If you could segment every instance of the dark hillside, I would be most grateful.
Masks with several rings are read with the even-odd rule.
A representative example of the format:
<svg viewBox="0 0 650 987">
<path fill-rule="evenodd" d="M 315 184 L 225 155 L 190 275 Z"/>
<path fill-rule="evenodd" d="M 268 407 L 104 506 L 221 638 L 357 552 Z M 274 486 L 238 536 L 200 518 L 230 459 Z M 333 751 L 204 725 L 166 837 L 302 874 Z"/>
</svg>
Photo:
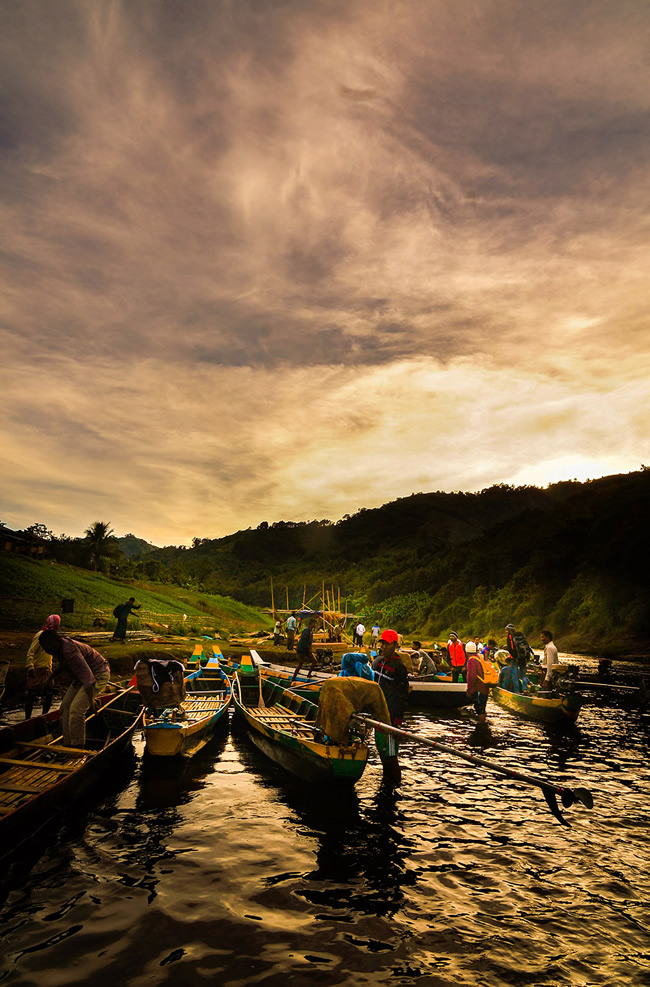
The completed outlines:
<svg viewBox="0 0 650 987">
<path fill-rule="evenodd" d="M 564 646 L 639 650 L 650 633 L 648 555 L 650 547 L 650 469 L 581 483 L 573 480 L 545 488 L 496 486 L 475 494 L 453 493 L 415 494 L 372 510 L 363 510 L 334 524 L 328 521 L 274 522 L 214 540 L 196 539 L 193 549 L 166 548 L 153 553 L 140 563 L 146 571 L 157 567 L 157 577 L 193 581 L 210 591 L 228 594 L 256 606 L 270 605 L 270 577 L 276 586 L 276 600 L 285 605 L 287 586 L 292 607 L 319 592 L 322 582 L 340 589 L 349 609 L 364 612 L 409 633 L 416 630 L 436 637 L 453 627 L 461 633 L 501 634 L 505 622 L 514 619 L 532 634 L 548 624 L 565 639 Z"/>
</svg>

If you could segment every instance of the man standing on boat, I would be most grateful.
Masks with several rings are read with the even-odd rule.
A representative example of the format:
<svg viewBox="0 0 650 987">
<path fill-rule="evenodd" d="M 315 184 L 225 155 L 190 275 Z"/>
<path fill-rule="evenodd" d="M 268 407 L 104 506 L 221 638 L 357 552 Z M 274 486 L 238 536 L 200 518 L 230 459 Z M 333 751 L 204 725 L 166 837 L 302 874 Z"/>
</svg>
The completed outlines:
<svg viewBox="0 0 650 987">
<path fill-rule="evenodd" d="M 551 688 L 553 673 L 552 666 L 559 664 L 559 658 L 557 648 L 553 641 L 553 636 L 551 630 L 545 630 L 541 632 L 541 641 L 544 647 L 544 653 L 542 663 L 545 673 L 544 681 L 541 683 L 541 687 L 547 689 Z"/>
<path fill-rule="evenodd" d="M 296 650 L 298 662 L 293 674 L 290 684 L 294 682 L 304 662 L 310 660 L 310 665 L 308 675 L 311 675 L 316 664 L 317 660 L 313 653 L 313 636 L 317 621 L 314 617 L 309 620 L 308 626 L 303 629 Z"/>
<path fill-rule="evenodd" d="M 40 646 L 49 654 L 57 658 L 61 664 L 71 675 L 73 680 L 63 698 L 60 708 L 63 742 L 64 746 L 80 748 L 85 747 L 85 715 L 89 707 L 93 713 L 97 708 L 96 696 L 108 684 L 110 677 L 110 666 L 104 657 L 87 644 L 68 637 L 62 637 L 54 630 L 44 630 L 40 636 Z"/>
<path fill-rule="evenodd" d="M 287 648 L 288 651 L 293 651 L 294 647 L 296 628 L 297 622 L 295 612 L 294 610 L 287 619 L 286 624 Z"/>
<path fill-rule="evenodd" d="M 451 631 L 447 646 L 451 669 L 453 682 L 462 681 L 461 677 L 465 669 L 467 661 L 463 644 L 460 640 L 456 632 Z"/>
<path fill-rule="evenodd" d="M 407 669 L 397 653 L 399 637 L 396 631 L 387 628 L 381 635 L 379 642 L 379 656 L 373 663 L 372 668 L 375 673 L 375 680 L 380 686 L 384 694 L 391 717 L 391 724 L 398 727 L 402 725 L 402 720 L 408 697 L 409 686 Z M 401 781 L 401 769 L 398 759 L 398 740 L 393 736 L 376 731 L 376 741 L 386 780 L 395 785 L 399 785 Z"/>
</svg>

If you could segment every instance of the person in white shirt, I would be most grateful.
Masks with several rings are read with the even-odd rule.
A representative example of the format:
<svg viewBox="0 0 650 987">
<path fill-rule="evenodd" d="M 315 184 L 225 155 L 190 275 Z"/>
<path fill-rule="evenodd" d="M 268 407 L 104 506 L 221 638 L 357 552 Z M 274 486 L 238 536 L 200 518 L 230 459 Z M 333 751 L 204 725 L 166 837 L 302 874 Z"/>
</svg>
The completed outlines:
<svg viewBox="0 0 650 987">
<path fill-rule="evenodd" d="M 294 645 L 297 623 L 295 611 L 293 611 L 291 615 L 287 618 L 286 624 L 287 644 L 287 650 L 291 652 L 294 648 Z"/>
<path fill-rule="evenodd" d="M 553 636 L 550 630 L 545 630 L 541 632 L 541 640 L 544 647 L 544 653 L 542 661 L 542 666 L 544 669 L 545 677 L 542 683 L 542 688 L 549 688 L 551 684 L 552 674 L 552 666 L 559 663 L 558 651 L 556 646 L 553 641 Z"/>
<path fill-rule="evenodd" d="M 355 630 L 357 641 L 356 643 L 360 646 L 363 646 L 363 637 L 365 633 L 366 629 L 364 625 L 360 621 L 357 625 Z"/>
</svg>

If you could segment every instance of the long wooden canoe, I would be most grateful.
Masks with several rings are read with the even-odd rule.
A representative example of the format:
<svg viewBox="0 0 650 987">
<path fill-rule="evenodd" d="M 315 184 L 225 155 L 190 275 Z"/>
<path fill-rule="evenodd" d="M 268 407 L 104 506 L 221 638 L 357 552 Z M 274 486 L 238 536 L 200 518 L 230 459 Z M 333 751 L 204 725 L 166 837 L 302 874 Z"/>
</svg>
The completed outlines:
<svg viewBox="0 0 650 987">
<path fill-rule="evenodd" d="M 259 669 L 243 664 L 235 674 L 233 702 L 236 714 L 245 723 L 250 739 L 265 755 L 291 773 L 308 782 L 340 782 L 355 783 L 361 776 L 367 763 L 368 747 L 361 737 L 352 736 L 346 746 L 327 741 L 314 723 L 318 706 L 278 685 L 260 677 Z"/>
<path fill-rule="evenodd" d="M 178 707 L 167 710 L 146 710 L 144 721 L 147 753 L 156 757 L 193 756 L 209 741 L 219 722 L 227 722 L 232 696 L 231 681 L 220 667 L 218 658 L 211 658 L 205 665 L 201 665 L 185 678 L 186 695 Z"/>
<path fill-rule="evenodd" d="M 408 705 L 442 708 L 460 708 L 470 705 L 472 700 L 468 696 L 466 683 L 460 682 L 456 683 L 450 679 L 442 679 L 434 675 L 418 677 L 409 677 Z"/>
<path fill-rule="evenodd" d="M 59 811 L 106 776 L 131 743 L 133 732 L 141 722 L 143 713 L 138 697 L 129 690 L 121 690 L 117 693 L 100 695 L 101 710 L 87 719 L 86 748 L 70 748 L 62 744 L 59 710 L 0 729 L 0 858 L 41 828 Z"/>
<path fill-rule="evenodd" d="M 418 707 L 449 708 L 457 709 L 472 704 L 467 694 L 467 686 L 463 683 L 454 683 L 451 679 L 441 678 L 435 675 L 428 676 L 409 676 L 409 705 Z M 300 673 L 292 683 L 293 669 L 270 663 L 263 663 L 255 651 L 250 651 L 254 664 L 259 667 L 262 678 L 280 685 L 301 697 L 317 704 L 322 683 L 333 677 L 327 673 L 315 672 L 311 677 Z"/>
<path fill-rule="evenodd" d="M 498 705 L 512 713 L 525 718 L 551 725 L 565 725 L 576 721 L 582 704 L 582 698 L 578 693 L 572 692 L 554 697 L 512 693 L 495 685 L 490 692 L 490 696 Z"/>
</svg>

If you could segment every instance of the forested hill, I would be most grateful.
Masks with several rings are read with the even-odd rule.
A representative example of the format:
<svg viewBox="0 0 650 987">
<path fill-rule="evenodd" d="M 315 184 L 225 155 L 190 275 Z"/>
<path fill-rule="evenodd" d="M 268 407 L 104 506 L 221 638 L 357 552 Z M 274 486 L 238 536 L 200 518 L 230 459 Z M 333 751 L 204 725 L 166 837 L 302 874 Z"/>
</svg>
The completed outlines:
<svg viewBox="0 0 650 987">
<path fill-rule="evenodd" d="M 149 554 L 139 563 L 148 577 L 191 581 L 257 606 L 270 605 L 270 578 L 274 580 L 276 605 L 286 606 L 286 586 L 292 607 L 319 590 L 323 582 L 348 602 L 348 608 L 405 631 L 437 636 L 453 628 L 460 633 L 501 634 L 505 623 L 512 619 L 532 635 L 548 625 L 564 637 L 561 646 L 637 650 L 650 633 L 649 538 L 650 469 L 585 482 L 564 482 L 545 488 L 496 486 L 474 494 L 452 493 L 415 494 L 373 510 L 363 510 L 334 524 L 328 521 L 267 523 L 217 540 L 195 539 L 191 549 L 167 548 Z"/>
</svg>

